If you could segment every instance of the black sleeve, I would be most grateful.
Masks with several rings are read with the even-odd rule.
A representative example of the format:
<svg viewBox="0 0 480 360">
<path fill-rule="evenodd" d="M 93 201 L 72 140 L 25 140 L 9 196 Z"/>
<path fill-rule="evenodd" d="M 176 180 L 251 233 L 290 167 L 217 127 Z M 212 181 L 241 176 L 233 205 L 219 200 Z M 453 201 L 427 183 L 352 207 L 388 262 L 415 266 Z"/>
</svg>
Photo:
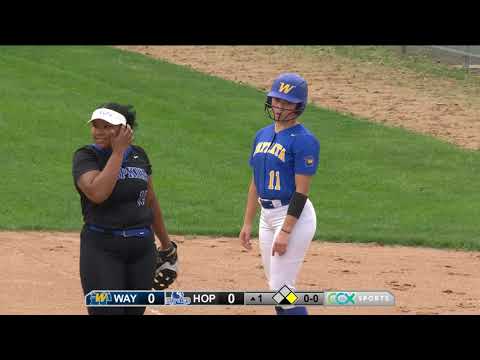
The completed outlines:
<svg viewBox="0 0 480 360">
<path fill-rule="evenodd" d="M 93 170 L 100 170 L 95 151 L 88 148 L 84 147 L 77 150 L 74 154 L 73 158 L 72 173 L 75 182 L 76 184 L 80 176 L 86 172 Z"/>
<path fill-rule="evenodd" d="M 148 156 L 143 148 L 139 146 L 135 146 L 135 150 L 140 154 L 142 158 L 146 163 L 146 171 L 149 176 L 152 174 L 152 167 L 149 159 Z"/>
</svg>

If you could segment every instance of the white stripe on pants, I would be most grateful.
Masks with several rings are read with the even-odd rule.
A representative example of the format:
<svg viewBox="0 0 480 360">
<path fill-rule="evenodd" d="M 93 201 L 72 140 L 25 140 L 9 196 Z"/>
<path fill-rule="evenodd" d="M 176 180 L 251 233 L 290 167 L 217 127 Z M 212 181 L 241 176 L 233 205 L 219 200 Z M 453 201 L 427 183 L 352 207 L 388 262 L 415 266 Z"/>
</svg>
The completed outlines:
<svg viewBox="0 0 480 360">
<path fill-rule="evenodd" d="M 280 230 L 287 215 L 288 205 L 273 209 L 261 209 L 259 229 L 259 239 L 261 255 L 266 276 L 271 290 L 278 291 L 282 286 L 286 285 L 295 290 L 296 279 L 315 232 L 316 228 L 316 216 L 314 207 L 308 198 L 305 206 L 290 236 L 286 252 L 281 256 L 278 255 L 272 256 L 272 252 L 273 242 Z"/>
</svg>

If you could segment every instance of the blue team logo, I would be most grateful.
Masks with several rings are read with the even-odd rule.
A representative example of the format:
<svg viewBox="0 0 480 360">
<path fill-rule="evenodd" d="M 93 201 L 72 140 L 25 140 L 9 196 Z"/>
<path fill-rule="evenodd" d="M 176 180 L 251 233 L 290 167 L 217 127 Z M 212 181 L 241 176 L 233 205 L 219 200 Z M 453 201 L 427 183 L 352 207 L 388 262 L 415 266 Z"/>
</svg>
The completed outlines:
<svg viewBox="0 0 480 360">
<path fill-rule="evenodd" d="M 312 156 L 307 156 L 304 158 L 305 162 L 305 166 L 310 167 L 314 166 L 315 160 L 314 162 L 314 157 Z"/>
<path fill-rule="evenodd" d="M 112 297 L 110 293 L 111 292 L 94 292 L 89 295 L 90 303 L 90 305 L 108 305 L 111 301 L 112 303 Z"/>
<path fill-rule="evenodd" d="M 171 297 L 170 298 L 166 298 L 165 304 L 168 305 L 188 305 L 192 302 L 191 301 L 190 297 L 185 297 L 183 292 L 179 291 L 175 291 L 171 293 Z"/>
</svg>

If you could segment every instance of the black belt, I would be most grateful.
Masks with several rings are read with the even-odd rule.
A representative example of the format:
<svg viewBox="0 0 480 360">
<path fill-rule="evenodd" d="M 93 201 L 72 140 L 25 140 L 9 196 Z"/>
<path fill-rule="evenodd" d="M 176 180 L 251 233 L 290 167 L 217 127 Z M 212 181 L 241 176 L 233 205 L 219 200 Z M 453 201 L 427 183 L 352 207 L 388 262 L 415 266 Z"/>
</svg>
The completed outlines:
<svg viewBox="0 0 480 360">
<path fill-rule="evenodd" d="M 142 228 L 128 229 L 109 229 L 105 228 L 95 225 L 91 224 L 87 224 L 87 228 L 90 230 L 110 235 L 128 237 L 142 237 L 149 236 L 151 233 L 151 229 L 146 227 Z"/>
</svg>

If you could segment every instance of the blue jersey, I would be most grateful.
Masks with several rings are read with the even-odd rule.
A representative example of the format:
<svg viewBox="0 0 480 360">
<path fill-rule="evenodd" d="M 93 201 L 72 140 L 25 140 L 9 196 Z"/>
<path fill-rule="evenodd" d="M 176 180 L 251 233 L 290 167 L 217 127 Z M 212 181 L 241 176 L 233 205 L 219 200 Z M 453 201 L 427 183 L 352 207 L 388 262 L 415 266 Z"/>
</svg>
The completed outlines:
<svg viewBox="0 0 480 360">
<path fill-rule="evenodd" d="M 310 175 L 314 175 L 318 167 L 320 146 L 319 142 L 311 132 L 301 124 L 299 124 L 276 133 L 274 123 L 258 131 L 254 140 L 250 160 L 250 165 L 253 169 L 254 179 L 258 196 L 262 199 L 289 201 L 296 189 L 295 180 L 295 174 Z"/>
</svg>

